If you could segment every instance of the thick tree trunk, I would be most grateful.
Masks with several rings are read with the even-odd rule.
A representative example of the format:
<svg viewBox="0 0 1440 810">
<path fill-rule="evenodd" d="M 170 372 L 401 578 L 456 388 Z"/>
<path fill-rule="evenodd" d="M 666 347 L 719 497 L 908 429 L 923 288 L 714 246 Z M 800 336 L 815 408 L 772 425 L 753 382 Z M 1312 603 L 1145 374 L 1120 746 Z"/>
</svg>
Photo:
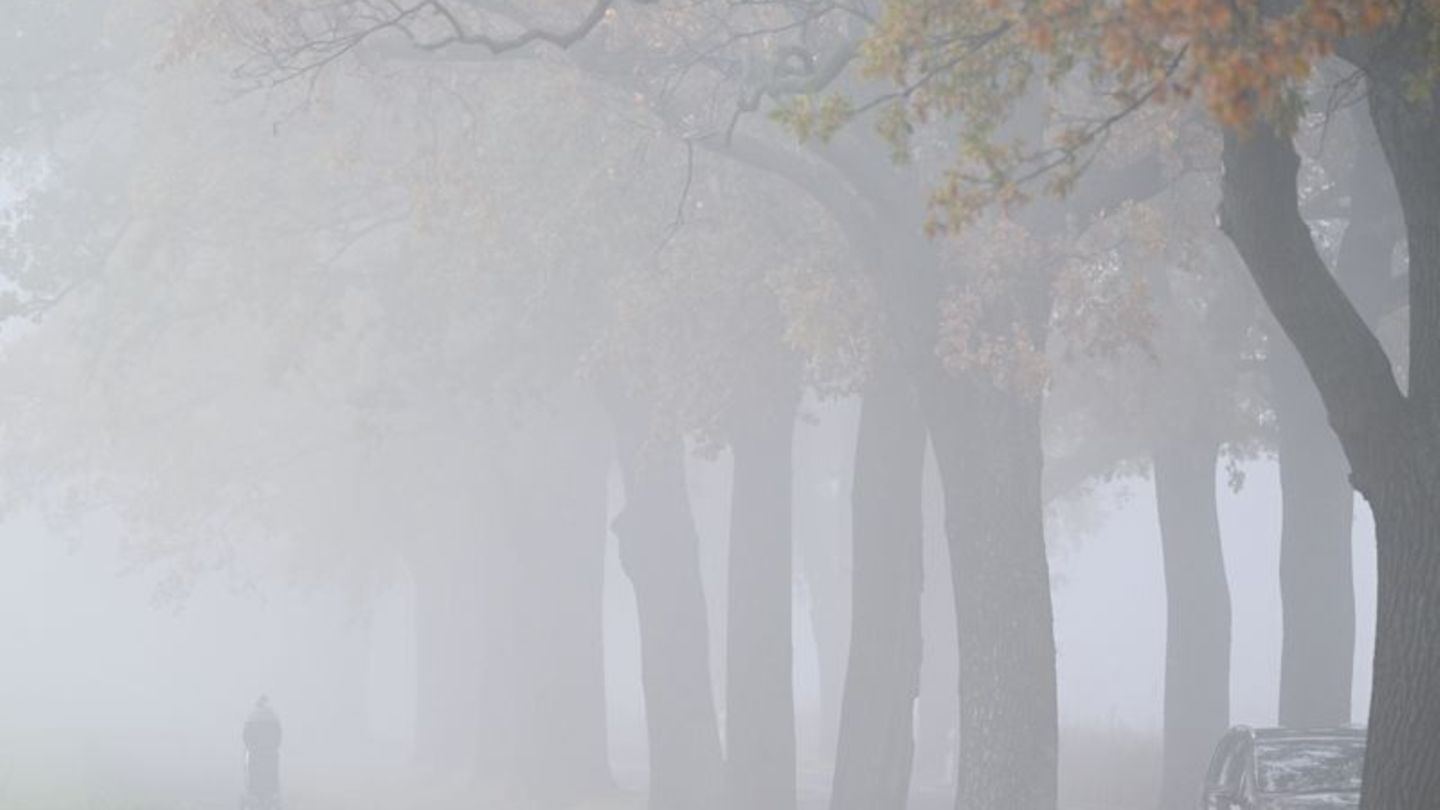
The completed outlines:
<svg viewBox="0 0 1440 810">
<path fill-rule="evenodd" d="M 1377 629 L 1362 810 L 1406 810 L 1434 806 L 1440 791 L 1440 663 L 1440 599 L 1435 598 L 1440 576 L 1440 444 L 1433 439 L 1416 449 L 1417 461 L 1370 501 L 1375 514 L 1378 560 Z"/>
<path fill-rule="evenodd" d="M 1324 406 L 1294 351 L 1282 338 L 1268 363 L 1279 432 L 1278 455 L 1282 500 L 1280 579 L 1284 628 L 1279 699 L 1279 721 L 1282 726 L 1301 728 L 1339 725 L 1350 722 L 1355 635 L 1355 605 L 1351 551 L 1354 494 L 1343 452 L 1325 418 Z"/>
<path fill-rule="evenodd" d="M 1372 429 L 1379 445 L 1394 449 L 1386 464 L 1372 465 L 1352 456 L 1358 488 L 1367 498 L 1375 515 L 1378 562 L 1377 628 L 1363 810 L 1384 810 L 1434 806 L 1440 794 L 1440 606 L 1436 593 L 1440 586 L 1440 106 L 1440 87 L 1428 82 L 1428 98 L 1415 98 L 1415 77 L 1433 62 L 1436 21 L 1421 14 L 1408 23 L 1371 72 L 1369 107 L 1399 195 L 1408 239 L 1410 332 L 1406 418 Z"/>
<path fill-rule="evenodd" d="M 794 429 L 793 402 L 787 399 L 764 413 L 758 413 L 738 430 L 732 442 L 734 464 L 728 574 L 726 684 L 727 805 L 734 810 L 790 810 L 796 803 L 796 754 L 792 648 L 792 460 Z"/>
<path fill-rule="evenodd" d="M 853 574 L 851 637 L 831 802 L 832 810 L 869 810 L 905 807 L 909 789 L 913 749 L 913 710 L 918 691 L 921 648 L 920 607 L 922 576 L 921 480 L 926 436 L 913 388 L 903 376 L 893 371 L 880 374 L 865 390 L 858 437 L 852 498 Z"/>
<path fill-rule="evenodd" d="M 963 406 L 938 419 L 931 413 L 932 438 L 943 479 L 959 642 L 960 729 L 956 810 L 1052 810 L 1056 807 L 1058 746 L 1056 666 L 1050 581 L 1044 536 L 1041 479 L 1043 468 L 1039 398 L 1008 393 L 985 379 L 962 383 L 969 391 Z"/>
<path fill-rule="evenodd" d="M 1206 767 L 1214 747 L 1228 727 L 1231 626 L 1231 605 L 1222 551 L 1215 490 L 1216 442 L 1207 438 L 1181 437 L 1154 452 L 1154 479 L 1165 572 L 1167 615 L 1162 782 L 1159 806 L 1162 810 L 1189 810 L 1198 800 Z"/>
<path fill-rule="evenodd" d="M 723 764 L 710 671 L 707 612 L 700 574 L 698 542 L 685 484 L 683 443 L 677 438 L 654 436 L 650 418 L 632 403 L 611 395 L 608 405 L 616 428 L 617 447 L 625 493 L 625 506 L 612 525 L 620 545 L 620 561 L 635 590 L 639 623 L 650 762 L 649 807 L 653 810 L 709 810 L 719 805 Z"/>
</svg>

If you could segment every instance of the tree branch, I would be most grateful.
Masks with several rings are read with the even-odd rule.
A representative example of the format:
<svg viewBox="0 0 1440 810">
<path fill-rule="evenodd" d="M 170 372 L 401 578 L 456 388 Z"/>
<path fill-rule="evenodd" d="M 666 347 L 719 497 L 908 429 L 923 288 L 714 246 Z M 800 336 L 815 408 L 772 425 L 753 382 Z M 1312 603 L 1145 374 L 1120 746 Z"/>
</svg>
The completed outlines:
<svg viewBox="0 0 1440 810">
<path fill-rule="evenodd" d="M 1298 209 L 1297 176 L 1300 162 L 1291 139 L 1277 135 L 1272 128 L 1257 126 L 1248 136 L 1226 131 L 1223 155 L 1221 227 L 1238 249 L 1272 313 L 1299 352 L 1325 404 L 1329 419 L 1351 462 L 1354 487 L 1367 496 L 1381 484 L 1392 459 L 1403 451 L 1407 404 L 1381 344 L 1328 270 Z"/>
<path fill-rule="evenodd" d="M 409 6 L 384 2 L 382 14 L 375 3 L 357 1 L 339 6 L 345 13 L 329 7 L 318 32 L 303 9 L 253 31 L 239 31 L 239 39 L 249 42 L 255 56 L 235 70 L 238 77 L 274 87 L 307 75 L 311 76 L 378 35 L 392 31 L 402 34 L 416 51 L 433 52 L 455 45 L 479 47 L 494 55 L 520 50 L 532 45 L 548 44 L 565 51 L 584 39 L 609 17 L 619 0 L 594 0 L 585 16 L 573 26 L 558 30 L 522 25 L 518 34 L 502 35 L 473 30 L 444 0 L 425 0 Z M 418 29 L 427 21 L 439 25 L 446 33 L 437 37 L 428 37 Z M 635 2 L 650 2 L 654 0 L 631 0 Z"/>
</svg>

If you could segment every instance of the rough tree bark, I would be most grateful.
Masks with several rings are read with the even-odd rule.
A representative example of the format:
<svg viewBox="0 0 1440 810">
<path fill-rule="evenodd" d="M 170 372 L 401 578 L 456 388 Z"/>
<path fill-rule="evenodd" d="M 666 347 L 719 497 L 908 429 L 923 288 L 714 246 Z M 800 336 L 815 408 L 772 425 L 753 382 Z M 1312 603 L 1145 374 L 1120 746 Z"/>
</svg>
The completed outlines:
<svg viewBox="0 0 1440 810">
<path fill-rule="evenodd" d="M 1163 554 L 1167 610 L 1162 777 L 1159 807 L 1163 810 L 1188 810 L 1195 804 L 1213 747 L 1228 727 L 1230 711 L 1229 688 L 1231 635 L 1231 603 L 1221 544 L 1215 485 L 1217 442 L 1203 435 L 1181 435 L 1153 451 L 1154 480 Z"/>
<path fill-rule="evenodd" d="M 732 440 L 734 466 L 727 589 L 726 720 L 726 801 L 731 810 L 788 810 L 796 805 L 796 753 L 793 680 L 792 606 L 793 602 L 792 485 L 795 398 L 781 391 L 769 405 L 746 416 Z"/>
<path fill-rule="evenodd" d="M 912 384 L 893 367 L 877 374 L 864 393 L 856 451 L 856 466 L 851 500 L 853 535 L 853 571 L 851 637 L 831 802 L 831 810 L 867 810 L 906 807 L 913 754 L 913 710 L 918 693 L 921 649 L 920 606 L 922 575 L 921 485 L 926 434 Z"/>
<path fill-rule="evenodd" d="M 1358 489 L 1370 503 L 1375 516 L 1378 560 L 1377 634 L 1362 810 L 1389 810 L 1433 804 L 1440 793 L 1440 655 L 1440 601 L 1434 597 L 1440 586 L 1440 86 L 1430 80 L 1426 96 L 1417 98 L 1413 80 L 1432 64 L 1436 21 L 1422 19 L 1407 24 L 1394 48 L 1401 58 L 1378 58 L 1371 63 L 1369 109 L 1399 195 L 1408 241 L 1409 267 L 1409 360 L 1404 414 L 1393 414 L 1389 423 L 1355 431 L 1355 441 L 1383 442 L 1387 453 L 1380 460 L 1348 450 Z M 1383 429 L 1386 438 L 1371 437 Z M 1347 434 L 1336 425 L 1343 442 Z"/>
<path fill-rule="evenodd" d="M 1300 161 L 1290 140 L 1261 125 L 1248 136 L 1230 132 L 1225 137 L 1221 224 L 1240 252 L 1270 308 L 1304 360 L 1351 466 L 1353 485 L 1370 504 L 1375 517 L 1378 560 L 1377 630 L 1363 810 L 1393 810 L 1429 806 L 1440 793 L 1440 700 L 1440 601 L 1432 597 L 1440 576 L 1440 331 L 1440 133 L 1435 106 L 1413 103 L 1403 95 L 1404 83 L 1372 70 L 1371 110 L 1399 191 L 1410 243 L 1410 359 L 1408 395 L 1400 390 L 1384 350 L 1322 261 L 1298 209 L 1296 179 Z M 1393 56 L 1403 42 L 1386 46 Z"/>
<path fill-rule="evenodd" d="M 1049 570 L 1044 539 L 1041 482 L 1043 464 L 1040 429 L 1041 400 L 1000 390 L 988 380 L 966 381 L 965 406 L 944 423 L 930 418 L 931 434 L 943 480 L 959 649 L 961 719 L 956 810 L 1052 810 L 1056 807 L 1058 746 L 1056 666 Z"/>
<path fill-rule="evenodd" d="M 686 490 L 683 444 L 679 438 L 655 435 L 647 411 L 625 395 L 612 392 L 605 398 L 616 432 L 617 453 L 624 485 L 625 506 L 612 525 L 620 545 L 621 565 L 634 586 L 640 627 L 643 683 L 650 756 L 649 807 L 653 810 L 710 810 L 719 806 L 723 777 L 723 763 L 711 682 L 707 612 L 700 574 L 698 541 Z"/>
</svg>

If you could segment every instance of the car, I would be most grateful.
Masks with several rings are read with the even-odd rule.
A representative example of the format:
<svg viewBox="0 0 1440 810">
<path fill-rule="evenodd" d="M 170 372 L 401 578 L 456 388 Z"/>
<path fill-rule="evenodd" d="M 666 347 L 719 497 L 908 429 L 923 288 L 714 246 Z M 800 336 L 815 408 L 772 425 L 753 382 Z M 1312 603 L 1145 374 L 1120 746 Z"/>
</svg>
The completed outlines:
<svg viewBox="0 0 1440 810">
<path fill-rule="evenodd" d="M 1219 741 L 1207 772 L 1200 807 L 1204 810 L 1350 810 L 1358 809 L 1366 739 L 1364 728 L 1351 726 L 1319 729 L 1253 728 L 1238 725 Z"/>
</svg>

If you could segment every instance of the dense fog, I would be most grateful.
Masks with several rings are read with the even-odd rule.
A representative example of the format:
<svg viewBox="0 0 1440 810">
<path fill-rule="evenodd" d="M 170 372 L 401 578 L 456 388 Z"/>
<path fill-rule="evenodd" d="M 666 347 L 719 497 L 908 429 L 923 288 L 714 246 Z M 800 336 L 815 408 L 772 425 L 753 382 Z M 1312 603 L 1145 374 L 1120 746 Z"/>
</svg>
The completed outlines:
<svg viewBox="0 0 1440 810">
<path fill-rule="evenodd" d="M 122 526 L 102 518 L 80 538 L 58 542 L 32 518 L 7 521 L 3 576 L 4 703 L 8 802 L 16 806 L 106 806 L 112 791 L 122 789 L 143 806 L 220 806 L 239 788 L 243 752 L 238 733 L 257 695 L 270 694 L 292 733 L 285 748 L 288 780 L 305 805 L 406 806 L 417 790 L 437 807 L 463 806 L 465 785 L 416 765 L 415 585 L 402 571 L 363 595 L 333 585 L 299 589 L 273 583 L 236 588 L 223 574 L 201 583 L 181 600 L 155 599 L 159 575 L 128 563 L 115 549 Z M 1077 749 L 1071 776 L 1088 798 L 1141 794 L 1148 784 L 1132 788 L 1129 754 L 1152 756 L 1160 730 L 1164 641 L 1164 597 L 1149 484 L 1138 478 L 1106 487 L 1089 497 L 1083 525 L 1053 525 L 1062 728 L 1089 744 L 1112 738 L 1119 750 L 1094 762 Z M 1241 494 L 1221 493 L 1227 557 L 1237 613 L 1255 618 L 1234 626 L 1233 721 L 1265 726 L 1276 722 L 1280 596 L 1274 578 L 1278 557 L 1273 467 L 1258 462 Z M 621 786 L 643 790 L 646 745 L 634 604 L 610 541 L 605 572 L 605 675 L 610 763 Z M 806 787 L 821 789 L 830 754 L 824 749 L 823 701 L 809 594 L 798 591 L 794 608 L 797 736 Z M 1355 720 L 1363 723 L 1369 685 L 1368 626 L 1373 620 L 1373 536 L 1357 521 L 1355 544 L 1359 627 L 1354 692 Z M 696 460 L 694 499 L 703 543 L 724 547 L 725 461 Z M 949 700 L 948 678 L 926 677 L 920 703 Z M 935 793 L 949 773 L 936 765 L 916 787 Z M 922 715 L 922 721 L 949 726 L 950 717 Z"/>
<path fill-rule="evenodd" d="M 1250 810 L 1310 807 L 1419 810 L 1440 791 L 1440 59 L 1440 10 L 1432 0 L 1323 0 L 1291 6 L 1003 0 L 10 0 L 0 4 L 0 808 L 556 810 Z"/>
</svg>

